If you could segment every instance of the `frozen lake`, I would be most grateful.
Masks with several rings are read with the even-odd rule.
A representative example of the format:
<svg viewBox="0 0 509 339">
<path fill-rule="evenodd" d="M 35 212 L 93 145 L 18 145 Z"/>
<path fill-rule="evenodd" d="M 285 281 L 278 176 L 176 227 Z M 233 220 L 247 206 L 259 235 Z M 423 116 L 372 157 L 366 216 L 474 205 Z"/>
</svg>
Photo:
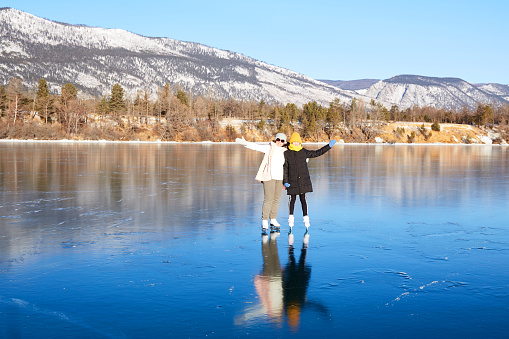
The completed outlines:
<svg viewBox="0 0 509 339">
<path fill-rule="evenodd" d="M 296 205 L 296 224 L 292 234 L 288 234 L 286 194 L 282 196 L 278 219 L 282 224 L 281 233 L 263 237 L 259 231 L 263 189 L 254 178 L 263 154 L 232 144 L 1 143 L 0 156 L 0 338 L 185 338 L 190 337 L 339 338 L 507 338 L 509 310 L 509 148 L 503 146 L 395 145 L 337 145 L 327 154 L 308 162 L 315 191 L 308 195 L 311 229 L 305 234 L 299 201 Z M 318 145 L 305 145 L 312 150 Z"/>
</svg>

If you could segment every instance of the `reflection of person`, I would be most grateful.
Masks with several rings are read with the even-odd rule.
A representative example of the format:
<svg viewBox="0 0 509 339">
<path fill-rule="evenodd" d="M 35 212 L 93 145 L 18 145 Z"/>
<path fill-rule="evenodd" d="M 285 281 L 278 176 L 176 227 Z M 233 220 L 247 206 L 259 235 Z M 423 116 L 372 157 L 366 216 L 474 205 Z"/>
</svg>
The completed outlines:
<svg viewBox="0 0 509 339">
<path fill-rule="evenodd" d="M 288 222 L 290 227 L 294 227 L 294 208 L 297 194 L 299 196 L 303 214 L 303 220 L 306 227 L 310 227 L 306 197 L 306 194 L 313 191 L 307 163 L 307 159 L 317 157 L 322 155 L 329 151 L 336 142 L 336 140 L 331 140 L 329 144 L 315 151 L 308 150 L 302 147 L 302 141 L 300 135 L 294 132 L 289 141 L 288 151 L 284 153 L 285 160 L 284 167 L 284 177 L 283 182 L 289 196 L 289 215 Z"/>
<path fill-rule="evenodd" d="M 242 325 L 253 322 L 264 322 L 267 318 L 281 327 L 286 315 L 288 324 L 293 331 L 297 331 L 304 308 L 317 311 L 326 317 L 329 317 L 327 308 L 320 303 L 307 300 L 306 295 L 311 274 L 311 267 L 306 264 L 306 257 L 309 240 L 309 232 L 305 233 L 299 260 L 297 264 L 294 255 L 294 236 L 291 231 L 288 236 L 289 248 L 288 253 L 289 261 L 284 270 L 280 265 L 277 244 L 277 238 L 281 233 L 270 233 L 270 240 L 268 235 L 262 235 L 262 245 L 263 267 L 262 272 L 254 277 L 254 285 L 261 304 L 247 308 L 245 313 L 235 318 L 235 325 Z"/>
<path fill-rule="evenodd" d="M 245 314 L 235 319 L 235 323 L 238 325 L 255 320 L 261 317 L 264 319 L 267 315 L 270 320 L 279 325 L 283 323 L 284 310 L 283 305 L 283 288 L 282 277 L 283 275 L 278 253 L 277 242 L 277 238 L 281 233 L 270 233 L 270 240 L 267 234 L 262 236 L 262 247 L 263 265 L 262 272 L 254 277 L 254 282 L 255 288 L 260 301 L 260 305 L 247 309 Z"/>
<path fill-rule="evenodd" d="M 270 241 L 267 241 L 268 236 L 264 235 L 265 239 L 262 239 L 263 268 L 261 274 L 256 276 L 254 280 L 256 290 L 265 309 L 270 319 L 277 323 L 281 323 L 283 315 L 283 296 L 282 271 L 279 258 L 277 244 L 277 238 L 280 233 L 271 233 L 270 237 Z"/>
<path fill-rule="evenodd" d="M 284 189 L 283 184 L 283 176 L 284 152 L 287 150 L 285 146 L 286 142 L 286 135 L 282 133 L 277 133 L 274 140 L 267 145 L 262 145 L 255 143 L 249 142 L 244 139 L 237 138 L 236 142 L 243 145 L 247 148 L 257 151 L 265 153 L 265 154 L 255 179 L 263 183 L 264 191 L 264 200 L 262 208 L 262 229 L 267 231 L 269 224 L 269 217 L 271 226 L 281 227 L 276 219 L 282 190 Z"/>
<path fill-rule="evenodd" d="M 284 270 L 283 277 L 283 298 L 288 324 L 292 330 L 298 330 L 298 326 L 300 322 L 300 318 L 302 310 L 306 303 L 306 294 L 311 274 L 311 267 L 305 264 L 309 237 L 309 232 L 304 235 L 303 245 L 298 264 L 296 261 L 294 256 L 293 237 L 293 233 L 289 233 L 289 248 L 288 253 L 289 257 L 289 261 Z"/>
</svg>

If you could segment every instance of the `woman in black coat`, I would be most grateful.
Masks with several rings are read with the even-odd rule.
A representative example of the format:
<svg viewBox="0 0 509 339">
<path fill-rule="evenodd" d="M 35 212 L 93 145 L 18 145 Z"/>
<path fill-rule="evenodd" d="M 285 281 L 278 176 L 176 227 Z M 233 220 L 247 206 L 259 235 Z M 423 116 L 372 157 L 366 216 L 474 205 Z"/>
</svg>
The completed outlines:
<svg viewBox="0 0 509 339">
<path fill-rule="evenodd" d="M 322 155 L 329 151 L 336 142 L 336 140 L 331 140 L 329 144 L 315 151 L 308 150 L 302 147 L 302 141 L 300 135 L 294 132 L 289 141 L 288 151 L 284 153 L 285 160 L 284 165 L 284 174 L 283 183 L 286 188 L 287 193 L 290 197 L 289 208 L 289 216 L 288 220 L 290 228 L 294 226 L 294 218 L 293 214 L 297 194 L 299 196 L 303 213 L 303 220 L 306 228 L 310 226 L 309 218 L 307 208 L 306 193 L 313 191 L 307 163 L 307 159 L 317 157 Z"/>
</svg>

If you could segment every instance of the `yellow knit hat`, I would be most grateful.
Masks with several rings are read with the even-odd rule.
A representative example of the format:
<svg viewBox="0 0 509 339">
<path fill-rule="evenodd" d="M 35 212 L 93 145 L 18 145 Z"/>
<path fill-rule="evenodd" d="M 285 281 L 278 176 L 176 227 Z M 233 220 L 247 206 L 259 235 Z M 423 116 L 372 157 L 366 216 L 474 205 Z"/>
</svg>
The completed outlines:
<svg viewBox="0 0 509 339">
<path fill-rule="evenodd" d="M 294 132 L 291 137 L 289 141 L 290 145 L 291 144 L 294 142 L 300 142 L 298 143 L 302 144 L 302 141 L 300 136 L 299 133 L 295 132 Z"/>
</svg>

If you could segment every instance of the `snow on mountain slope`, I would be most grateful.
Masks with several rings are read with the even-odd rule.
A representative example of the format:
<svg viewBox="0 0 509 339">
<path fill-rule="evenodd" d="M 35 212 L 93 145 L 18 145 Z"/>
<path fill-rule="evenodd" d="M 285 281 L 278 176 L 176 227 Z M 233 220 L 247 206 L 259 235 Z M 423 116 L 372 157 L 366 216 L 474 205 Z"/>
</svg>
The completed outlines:
<svg viewBox="0 0 509 339">
<path fill-rule="evenodd" d="M 479 89 L 487 93 L 501 97 L 509 101 L 509 85 L 496 84 L 494 83 L 490 83 L 488 84 L 484 84 L 477 86 Z"/>
<path fill-rule="evenodd" d="M 350 102 L 353 97 L 364 98 L 360 95 L 334 87 L 289 70 L 264 63 L 238 53 L 221 50 L 196 43 L 184 42 L 167 38 L 149 38 L 122 30 L 70 25 L 51 21 L 14 9 L 4 8 L 0 10 L 0 83 L 7 83 L 11 77 L 19 77 L 28 85 L 32 86 L 41 78 L 46 79 L 51 89 L 57 92 L 64 83 L 74 83 L 82 92 L 94 95 L 108 95 L 114 83 L 120 83 L 128 93 L 134 95 L 138 89 L 156 93 L 165 83 L 178 84 L 187 90 L 216 98 L 232 98 L 259 101 L 303 104 L 313 100 L 326 105 L 337 97 L 343 102 Z"/>
<path fill-rule="evenodd" d="M 454 108 L 459 108 L 465 106 L 470 107 L 474 107 L 480 102 L 494 104 L 500 104 L 508 101 L 503 98 L 490 92 L 484 91 L 465 81 L 457 78 L 441 78 L 427 77 L 412 75 L 401 75 L 389 79 L 383 80 L 373 85 L 368 89 L 361 92 L 366 96 L 374 98 L 379 101 L 388 102 L 403 109 L 414 106 L 418 106 L 422 107 L 426 106 L 449 109 Z"/>
</svg>

